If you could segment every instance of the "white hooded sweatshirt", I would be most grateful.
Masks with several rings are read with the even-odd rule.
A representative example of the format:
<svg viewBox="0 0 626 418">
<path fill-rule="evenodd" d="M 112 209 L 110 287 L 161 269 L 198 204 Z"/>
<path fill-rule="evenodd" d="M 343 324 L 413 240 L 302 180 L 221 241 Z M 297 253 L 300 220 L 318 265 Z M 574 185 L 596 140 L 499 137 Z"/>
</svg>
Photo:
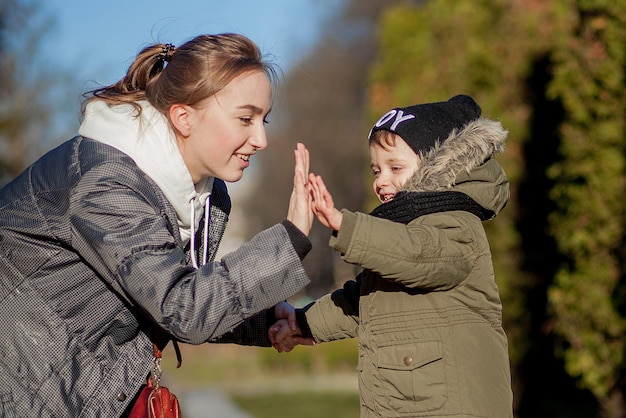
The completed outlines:
<svg viewBox="0 0 626 418">
<path fill-rule="evenodd" d="M 176 138 L 167 118 L 146 101 L 139 102 L 142 109 L 141 115 L 137 118 L 135 108 L 129 104 L 111 106 L 100 100 L 93 100 L 86 106 L 84 118 L 78 132 L 83 136 L 111 146 L 123 152 L 133 159 L 139 168 L 147 174 L 161 189 L 175 209 L 183 245 L 191 241 L 192 262 L 196 268 L 194 235 L 203 212 L 205 210 L 204 239 L 208 240 L 208 230 L 210 198 L 214 177 L 203 178 L 199 183 L 194 185 L 192 178 L 176 144 Z M 203 258 L 203 264 L 206 263 L 206 253 Z M 208 247 L 205 242 L 204 248 Z"/>
</svg>

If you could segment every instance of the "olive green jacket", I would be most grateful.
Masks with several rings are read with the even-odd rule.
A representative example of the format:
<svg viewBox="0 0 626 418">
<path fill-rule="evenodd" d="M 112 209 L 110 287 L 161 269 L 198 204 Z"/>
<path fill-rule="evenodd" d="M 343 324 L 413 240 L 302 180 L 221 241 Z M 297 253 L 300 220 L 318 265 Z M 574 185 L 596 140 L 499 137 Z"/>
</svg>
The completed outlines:
<svg viewBox="0 0 626 418">
<path fill-rule="evenodd" d="M 357 336 L 359 340 L 358 370 L 362 417 L 489 417 L 504 418 L 512 416 L 512 393 L 506 334 L 502 327 L 502 309 L 498 288 L 495 282 L 489 244 L 480 218 L 469 211 L 456 210 L 425 214 L 405 224 L 343 209 L 343 222 L 336 236 L 331 237 L 330 244 L 348 262 L 364 268 L 358 277 L 345 283 L 344 287 L 317 300 L 299 312 L 300 324 L 318 343 Z M 506 133 L 498 122 L 479 118 L 424 158 L 424 163 L 405 187 L 414 192 L 453 191 L 464 193 L 494 216 L 505 206 L 509 198 L 508 180 L 501 166 L 491 156 L 503 149 Z"/>
</svg>

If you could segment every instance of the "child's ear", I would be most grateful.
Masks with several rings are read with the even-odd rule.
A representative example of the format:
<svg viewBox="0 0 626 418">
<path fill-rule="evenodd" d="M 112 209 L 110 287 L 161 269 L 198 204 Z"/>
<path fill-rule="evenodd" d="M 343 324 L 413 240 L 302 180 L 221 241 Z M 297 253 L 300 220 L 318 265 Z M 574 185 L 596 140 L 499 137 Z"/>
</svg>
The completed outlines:
<svg viewBox="0 0 626 418">
<path fill-rule="evenodd" d="M 191 126 L 191 117 L 194 109 L 187 105 L 175 104 L 170 107 L 169 112 L 169 119 L 175 129 L 184 137 L 190 136 Z"/>
</svg>

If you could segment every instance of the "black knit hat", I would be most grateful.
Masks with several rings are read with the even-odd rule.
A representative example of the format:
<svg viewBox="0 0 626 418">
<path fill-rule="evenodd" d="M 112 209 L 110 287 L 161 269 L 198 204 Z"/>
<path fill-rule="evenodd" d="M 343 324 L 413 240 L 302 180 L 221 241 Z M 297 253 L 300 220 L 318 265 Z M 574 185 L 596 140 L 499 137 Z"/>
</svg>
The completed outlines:
<svg viewBox="0 0 626 418">
<path fill-rule="evenodd" d="M 459 130 L 468 123 L 479 118 L 481 114 L 481 110 L 478 104 L 470 97 L 466 95 L 457 95 L 445 102 L 440 102 L 420 104 L 403 108 L 392 109 L 380 118 L 371 130 L 369 137 L 375 132 L 381 130 L 389 131 L 400 136 L 418 155 L 429 151 L 436 143 L 445 141 L 454 129 Z"/>
</svg>

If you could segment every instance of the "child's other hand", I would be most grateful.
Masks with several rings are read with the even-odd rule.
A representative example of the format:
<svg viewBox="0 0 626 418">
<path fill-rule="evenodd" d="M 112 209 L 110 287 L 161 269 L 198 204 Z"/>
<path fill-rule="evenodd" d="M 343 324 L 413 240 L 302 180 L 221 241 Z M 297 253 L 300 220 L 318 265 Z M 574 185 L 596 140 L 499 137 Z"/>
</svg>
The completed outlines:
<svg viewBox="0 0 626 418">
<path fill-rule="evenodd" d="M 332 196 L 326 187 L 321 176 L 310 173 L 309 176 L 309 182 L 311 189 L 311 193 L 313 200 L 312 205 L 312 209 L 320 222 L 325 226 L 337 231 L 339 230 L 344 215 L 339 210 L 335 208 Z"/>
<path fill-rule="evenodd" d="M 298 345 L 315 345 L 313 338 L 306 338 L 301 336 L 301 332 L 299 328 L 295 329 L 295 330 L 290 327 L 288 321 L 285 319 L 281 319 L 271 326 L 268 332 L 273 346 L 279 353 L 292 351 L 293 348 Z"/>
<path fill-rule="evenodd" d="M 291 337 L 296 332 L 289 327 L 288 321 L 284 319 L 280 319 L 269 329 L 269 333 L 272 344 L 276 351 L 280 353 L 285 352 L 289 352 L 298 344 L 292 341 Z"/>
</svg>

